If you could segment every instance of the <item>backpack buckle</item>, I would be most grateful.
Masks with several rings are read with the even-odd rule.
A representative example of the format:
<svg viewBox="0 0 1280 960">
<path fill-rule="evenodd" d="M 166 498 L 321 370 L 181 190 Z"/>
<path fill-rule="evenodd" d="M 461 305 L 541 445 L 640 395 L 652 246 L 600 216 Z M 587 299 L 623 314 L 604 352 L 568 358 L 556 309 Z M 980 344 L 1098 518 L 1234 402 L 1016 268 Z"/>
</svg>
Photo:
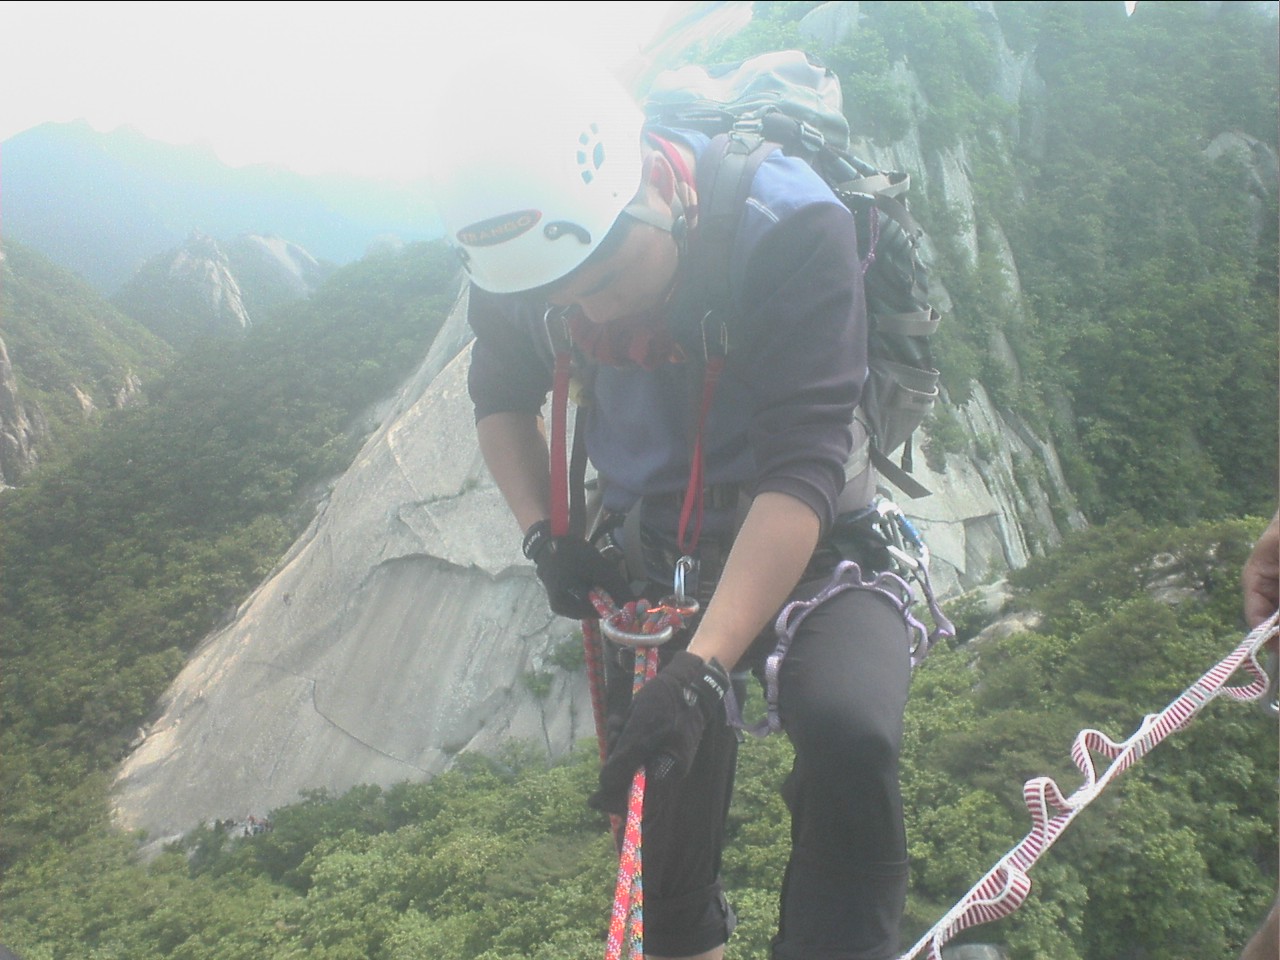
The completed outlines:
<svg viewBox="0 0 1280 960">
<path fill-rule="evenodd" d="M 569 318 L 576 307 L 572 306 L 564 306 L 548 305 L 544 315 L 544 326 L 547 336 L 547 341 L 553 355 L 561 352 L 570 350 L 572 344 L 570 331 Z"/>
<path fill-rule="evenodd" d="M 708 361 L 714 358 L 725 358 L 729 351 L 729 340 L 727 324 L 720 318 L 715 308 L 707 311 L 700 324 L 704 360 Z"/>
</svg>

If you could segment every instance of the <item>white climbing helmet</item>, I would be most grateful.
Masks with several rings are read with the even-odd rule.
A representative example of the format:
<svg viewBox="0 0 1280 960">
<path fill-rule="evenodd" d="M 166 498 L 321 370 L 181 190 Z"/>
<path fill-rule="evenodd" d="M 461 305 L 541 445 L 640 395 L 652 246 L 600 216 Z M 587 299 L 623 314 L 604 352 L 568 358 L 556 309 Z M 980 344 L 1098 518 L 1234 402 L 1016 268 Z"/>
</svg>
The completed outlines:
<svg viewBox="0 0 1280 960">
<path fill-rule="evenodd" d="M 486 65 L 484 80 L 449 97 L 435 123 L 442 147 L 433 164 L 435 198 L 448 240 L 458 252 L 473 282 L 487 292 L 508 293 L 532 289 L 562 278 L 581 264 L 597 247 L 641 186 L 641 110 L 609 72 L 564 58 L 550 58 L 499 72 Z"/>
</svg>

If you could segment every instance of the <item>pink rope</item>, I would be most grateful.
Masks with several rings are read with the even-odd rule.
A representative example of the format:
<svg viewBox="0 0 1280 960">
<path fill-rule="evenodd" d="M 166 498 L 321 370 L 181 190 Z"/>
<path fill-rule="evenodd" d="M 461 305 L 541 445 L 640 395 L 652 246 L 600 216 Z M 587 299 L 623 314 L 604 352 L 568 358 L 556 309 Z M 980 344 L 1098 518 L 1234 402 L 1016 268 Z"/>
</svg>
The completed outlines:
<svg viewBox="0 0 1280 960">
<path fill-rule="evenodd" d="M 632 960 L 641 960 L 644 954 L 643 941 L 642 817 L 646 782 L 646 770 L 642 767 L 634 774 L 630 791 L 609 930 L 606 946 L 606 960 L 621 960 L 624 938 Z M 637 650 L 632 695 L 657 673 L 658 654 L 656 646 Z"/>
<path fill-rule="evenodd" d="M 1269 678 L 1257 659 L 1263 645 L 1280 635 L 1280 611 L 1258 627 L 1230 654 L 1201 677 L 1158 714 L 1146 716 L 1133 736 L 1119 744 L 1095 729 L 1085 729 L 1078 734 L 1072 746 L 1072 759 L 1085 778 L 1084 784 L 1067 797 L 1050 777 L 1038 777 L 1025 782 L 1023 796 L 1033 822 L 1032 830 L 899 960 L 910 960 L 927 949 L 928 960 L 941 960 L 942 946 L 962 930 L 1011 915 L 1025 900 L 1033 886 L 1027 872 L 1081 811 L 1116 778 L 1170 734 L 1182 728 L 1211 701 L 1221 694 L 1240 702 L 1258 700 L 1268 693 Z M 1226 686 L 1229 677 L 1242 668 L 1251 678 L 1245 685 Z M 1095 753 L 1113 762 L 1099 775 L 1095 762 Z"/>
<path fill-rule="evenodd" d="M 624 943 L 632 960 L 643 960 L 643 928 L 642 818 L 647 774 L 643 767 L 634 774 L 629 792 L 627 813 L 623 830 L 615 892 L 606 944 L 606 960 L 621 960 Z M 652 609 L 644 599 L 627 603 L 621 608 L 616 607 L 610 597 L 602 592 L 592 592 L 590 598 L 601 618 L 627 633 L 638 635 L 655 635 L 670 627 L 678 630 L 684 623 L 679 611 L 664 604 Z M 656 674 L 658 666 L 658 649 L 655 645 L 635 648 L 635 668 L 633 678 L 633 696 Z M 604 749 L 602 715 L 597 715 L 597 729 L 602 739 L 602 758 Z M 615 817 L 615 835 L 619 826 Z"/>
</svg>

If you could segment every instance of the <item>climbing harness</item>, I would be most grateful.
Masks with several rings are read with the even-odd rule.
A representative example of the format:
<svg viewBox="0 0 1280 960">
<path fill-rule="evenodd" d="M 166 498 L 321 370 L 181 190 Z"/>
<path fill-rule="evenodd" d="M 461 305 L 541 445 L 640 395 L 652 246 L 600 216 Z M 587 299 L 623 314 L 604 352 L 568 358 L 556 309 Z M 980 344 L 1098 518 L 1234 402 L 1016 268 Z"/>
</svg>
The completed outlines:
<svg viewBox="0 0 1280 960">
<path fill-rule="evenodd" d="M 741 710 L 731 689 L 726 695 L 726 710 L 733 725 L 757 737 L 763 737 L 781 730 L 782 724 L 779 709 L 779 680 L 782 664 L 803 621 L 816 609 L 833 597 L 848 590 L 863 590 L 887 599 L 902 616 L 915 640 L 910 646 L 912 667 L 922 661 L 934 644 L 945 638 L 954 637 L 954 628 L 930 595 L 930 603 L 936 625 L 932 634 L 910 610 L 914 600 L 910 585 L 903 577 L 892 571 L 881 572 L 866 580 L 857 561 L 843 561 L 837 567 L 831 578 L 819 593 L 810 599 L 793 601 L 782 610 L 774 624 L 778 642 L 765 662 L 764 679 L 767 714 L 764 719 L 755 724 L 748 724 L 742 718 Z"/>
<path fill-rule="evenodd" d="M 1098 730 L 1082 729 L 1072 745 L 1072 760 L 1084 776 L 1084 783 L 1068 797 L 1050 777 L 1036 777 L 1026 782 L 1022 793 L 1033 822 L 1032 830 L 1003 858 L 899 960 L 907 960 L 924 955 L 930 960 L 941 960 L 943 946 L 956 934 L 968 928 L 1008 916 L 1024 902 L 1032 887 L 1027 871 L 1057 839 L 1075 817 L 1117 777 L 1170 734 L 1182 728 L 1214 698 L 1223 695 L 1239 702 L 1256 701 L 1274 693 L 1274 683 L 1258 659 L 1264 645 L 1280 636 L 1280 611 L 1255 628 L 1237 648 L 1202 676 L 1158 714 L 1147 715 L 1131 737 L 1119 745 Z M 1250 676 L 1244 685 L 1226 685 L 1238 669 Z M 1096 770 L 1095 753 L 1112 761 L 1101 774 Z"/>
<path fill-rule="evenodd" d="M 745 723 L 732 688 L 726 696 L 726 709 L 732 725 L 759 738 L 778 731 L 782 726 L 779 710 L 779 680 L 782 664 L 803 621 L 816 609 L 833 597 L 848 590 L 863 590 L 887 599 L 903 617 L 912 639 L 909 647 L 912 667 L 917 666 L 938 643 L 955 637 L 955 628 L 942 610 L 929 578 L 929 551 L 921 536 L 897 505 L 883 496 L 877 496 L 871 506 L 838 522 L 882 548 L 890 558 L 890 568 L 867 579 L 857 561 L 847 560 L 838 564 L 827 584 L 812 598 L 794 601 L 783 608 L 775 622 L 775 631 L 778 641 L 765 663 L 764 674 L 766 717 L 755 724 Z M 921 589 L 935 628 L 931 632 L 911 610 L 914 602 L 913 582 Z"/>
</svg>

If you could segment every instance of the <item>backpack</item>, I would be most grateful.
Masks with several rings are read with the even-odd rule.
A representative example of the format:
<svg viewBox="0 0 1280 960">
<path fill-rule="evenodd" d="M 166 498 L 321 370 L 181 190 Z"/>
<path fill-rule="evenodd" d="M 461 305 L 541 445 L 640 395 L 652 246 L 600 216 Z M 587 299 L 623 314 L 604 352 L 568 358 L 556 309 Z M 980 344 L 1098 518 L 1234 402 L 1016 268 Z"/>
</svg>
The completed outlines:
<svg viewBox="0 0 1280 960">
<path fill-rule="evenodd" d="M 878 474 L 915 499 L 931 492 L 911 476 L 911 435 L 931 411 L 939 395 L 939 377 L 929 344 L 942 316 L 928 303 L 928 272 L 920 253 L 925 234 L 907 210 L 908 174 L 880 171 L 849 153 L 850 130 L 843 112 L 840 84 L 834 73 L 801 51 L 781 51 L 718 67 L 689 66 L 657 75 L 643 105 L 650 124 L 696 130 L 712 138 L 711 145 L 698 161 L 699 216 L 706 304 L 713 308 L 729 304 L 728 254 L 750 186 L 760 162 L 775 149 L 807 161 L 855 217 L 868 316 L 868 375 L 855 418 L 866 438 L 855 446 L 846 469 L 849 506 L 866 504 Z M 750 331 L 733 331 L 730 317 L 726 339 L 730 344 L 750 338 Z M 888 457 L 901 448 L 900 465 Z"/>
</svg>

